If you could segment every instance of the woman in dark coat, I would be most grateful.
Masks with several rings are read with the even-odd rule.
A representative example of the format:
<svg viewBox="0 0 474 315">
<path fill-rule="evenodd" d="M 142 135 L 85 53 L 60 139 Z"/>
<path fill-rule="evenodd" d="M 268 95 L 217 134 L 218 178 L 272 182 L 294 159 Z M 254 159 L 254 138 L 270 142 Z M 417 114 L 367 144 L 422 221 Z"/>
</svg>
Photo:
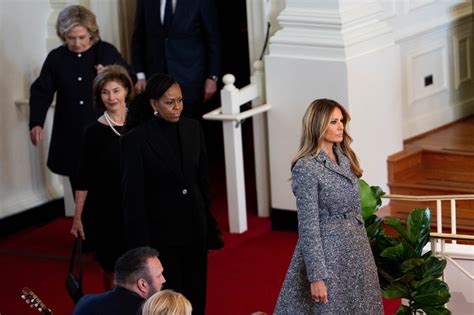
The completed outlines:
<svg viewBox="0 0 474 315">
<path fill-rule="evenodd" d="M 184 294 L 191 302 L 194 310 L 193 314 L 205 314 L 207 270 L 207 250 L 219 248 L 219 237 L 216 221 L 210 211 L 210 195 L 208 177 L 207 156 L 202 129 L 198 122 L 181 116 L 183 108 L 183 100 L 180 87 L 175 80 L 165 74 L 159 74 L 150 78 L 143 93 L 137 96 L 130 106 L 126 120 L 126 133 L 121 140 L 122 176 L 122 190 L 124 197 L 124 218 L 127 244 L 131 248 L 147 245 L 154 247 L 160 252 L 160 259 L 164 268 L 164 275 L 167 280 L 165 287 Z"/>
<path fill-rule="evenodd" d="M 111 64 L 121 64 L 131 70 L 114 46 L 106 42 L 100 40 L 95 15 L 85 7 L 78 5 L 72 5 L 63 9 L 58 16 L 56 27 L 58 36 L 65 43 L 49 53 L 43 65 L 40 75 L 31 86 L 30 97 L 30 139 L 35 146 L 43 140 L 43 126 L 47 113 L 56 92 L 56 102 L 51 140 L 47 165 L 55 173 L 69 177 L 74 192 L 75 190 L 80 153 L 80 145 L 83 131 L 85 127 L 97 119 L 101 114 L 93 108 L 92 91 L 92 81 L 99 71 L 105 66 Z"/>
<path fill-rule="evenodd" d="M 123 227 L 122 220 L 122 197 L 120 185 L 121 178 L 119 141 L 126 115 L 128 101 L 133 95 L 133 84 L 127 72 L 122 66 L 112 65 L 104 68 L 102 72 L 97 75 L 93 83 L 94 105 L 104 114 L 85 129 L 77 187 L 75 195 L 76 205 L 71 233 L 75 236 L 90 240 L 95 253 L 95 258 L 100 265 L 103 272 L 103 282 L 105 290 L 111 290 L 114 286 L 114 268 L 116 260 L 123 254 L 125 246 L 122 234 Z M 88 231 L 87 236 L 84 231 L 83 222 L 83 209 L 85 218 L 84 224 Z"/>
<path fill-rule="evenodd" d="M 280 293 L 274 314 L 330 314 L 379 315 L 383 314 L 381 295 L 376 268 L 369 243 L 361 216 L 361 212 L 358 179 L 362 174 L 356 155 L 350 147 L 351 139 L 346 129 L 350 116 L 343 106 L 332 100 L 320 99 L 311 103 L 304 116 L 300 148 L 292 163 L 292 187 L 296 198 L 298 213 L 298 242 Z"/>
</svg>

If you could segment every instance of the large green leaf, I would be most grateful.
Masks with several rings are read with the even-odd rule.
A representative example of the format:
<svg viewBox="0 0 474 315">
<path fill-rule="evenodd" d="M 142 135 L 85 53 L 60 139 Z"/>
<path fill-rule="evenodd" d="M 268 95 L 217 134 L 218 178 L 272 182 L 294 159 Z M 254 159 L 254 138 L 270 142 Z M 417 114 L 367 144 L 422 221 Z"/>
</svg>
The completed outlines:
<svg viewBox="0 0 474 315">
<path fill-rule="evenodd" d="M 430 250 L 421 256 L 423 257 L 421 258 L 427 258 L 432 256 L 432 251 Z"/>
<path fill-rule="evenodd" d="M 408 241 L 412 242 L 411 241 L 410 237 L 408 234 L 406 230 L 403 226 L 400 221 L 400 218 L 394 217 L 385 217 L 383 221 L 386 224 L 390 226 L 397 231 L 400 235 L 402 237 Z"/>
<path fill-rule="evenodd" d="M 420 257 L 419 252 L 417 252 L 409 241 L 405 239 L 402 239 L 402 243 L 404 248 L 404 253 L 403 260 L 406 260 L 414 258 L 418 258 Z"/>
<path fill-rule="evenodd" d="M 360 196 L 360 200 L 362 211 L 362 216 L 364 221 L 374 213 L 378 210 L 381 204 L 381 198 L 385 193 L 380 187 L 376 186 L 369 186 L 362 178 L 359 182 Z"/>
<path fill-rule="evenodd" d="M 407 228 L 411 241 L 414 243 L 428 233 L 429 235 L 430 217 L 430 209 L 415 208 L 417 209 L 412 210 L 409 215 L 407 219 Z"/>
<path fill-rule="evenodd" d="M 429 209 L 417 208 L 411 211 L 407 219 L 407 229 L 409 236 L 410 242 L 413 246 L 418 255 L 421 255 L 424 246 L 429 242 L 430 222 L 431 214 Z"/>
<path fill-rule="evenodd" d="M 432 256 L 427 259 L 426 258 L 426 262 L 422 267 L 422 273 L 423 271 L 422 277 L 425 278 L 429 278 L 433 279 L 440 278 L 442 275 L 447 263 L 446 260 L 443 260 L 433 256 Z"/>
<path fill-rule="evenodd" d="M 380 256 L 383 257 L 387 258 L 391 260 L 397 261 L 397 262 L 402 260 L 404 252 L 403 244 L 401 243 L 398 244 L 394 246 L 390 247 L 389 247 L 383 250 Z"/>
<path fill-rule="evenodd" d="M 395 313 L 395 315 L 412 315 L 411 311 L 409 307 L 402 304 L 401 304 Z"/>
<path fill-rule="evenodd" d="M 432 278 L 424 278 L 418 281 L 414 280 L 410 283 L 413 290 L 416 290 L 421 286 L 427 282 L 432 280 Z"/>
<path fill-rule="evenodd" d="M 410 258 L 410 259 L 403 261 L 400 265 L 400 271 L 405 273 L 414 269 L 425 264 L 425 260 L 421 258 Z"/>
<path fill-rule="evenodd" d="M 382 296 L 387 299 L 392 299 L 405 298 L 409 297 L 404 292 L 398 289 L 393 287 L 390 287 L 386 289 L 382 289 Z"/>
<path fill-rule="evenodd" d="M 393 280 L 392 284 L 399 283 L 400 283 L 406 286 L 412 282 L 415 278 L 415 274 L 411 272 L 407 272 L 409 273 L 401 273 L 403 274 L 399 277 Z"/>
<path fill-rule="evenodd" d="M 377 238 L 380 234 L 382 231 L 381 219 L 375 215 L 371 215 L 365 222 L 366 230 L 368 238 L 371 242 Z"/>
<path fill-rule="evenodd" d="M 428 315 L 451 315 L 451 311 L 447 309 L 444 307 L 437 307 L 433 308 L 423 308 L 423 311 Z"/>
<path fill-rule="evenodd" d="M 420 307 L 441 306 L 448 302 L 450 297 L 449 289 L 446 283 L 438 279 L 435 279 L 428 281 L 422 285 L 416 290 L 411 293 L 414 302 Z"/>
</svg>

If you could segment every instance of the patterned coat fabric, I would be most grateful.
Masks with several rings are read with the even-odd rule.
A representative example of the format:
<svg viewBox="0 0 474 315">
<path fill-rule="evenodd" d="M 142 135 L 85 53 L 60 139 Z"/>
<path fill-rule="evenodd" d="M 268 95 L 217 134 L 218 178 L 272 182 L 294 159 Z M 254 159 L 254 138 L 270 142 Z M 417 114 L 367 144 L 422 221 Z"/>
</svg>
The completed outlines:
<svg viewBox="0 0 474 315">
<path fill-rule="evenodd" d="M 322 149 L 316 157 L 307 157 L 298 161 L 292 171 L 293 182 L 292 187 L 296 197 L 298 213 L 299 237 L 294 254 L 278 298 L 274 314 L 371 314 L 383 314 L 381 295 L 376 268 L 361 215 L 358 178 L 351 172 L 349 159 L 336 147 L 334 148 L 340 165 L 330 159 Z M 324 279 L 328 292 L 328 304 L 315 303 L 311 296 L 310 282 Z"/>
</svg>

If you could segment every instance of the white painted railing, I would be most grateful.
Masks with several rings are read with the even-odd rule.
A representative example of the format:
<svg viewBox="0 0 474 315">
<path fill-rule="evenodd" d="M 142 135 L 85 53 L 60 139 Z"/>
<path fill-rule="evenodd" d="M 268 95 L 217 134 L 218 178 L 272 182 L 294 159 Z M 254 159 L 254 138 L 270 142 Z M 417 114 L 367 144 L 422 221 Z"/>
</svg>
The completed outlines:
<svg viewBox="0 0 474 315">
<path fill-rule="evenodd" d="M 270 109 L 271 105 L 265 104 L 263 62 L 257 61 L 253 63 L 254 72 L 251 78 L 251 84 L 239 89 L 234 86 L 235 78 L 232 74 L 227 74 L 223 77 L 224 87 L 221 91 L 221 98 L 222 106 L 204 115 L 202 119 L 222 121 L 223 125 L 226 172 L 227 197 L 229 216 L 230 233 L 244 233 L 247 229 L 247 218 L 242 140 L 241 133 L 241 123 L 245 118 L 253 117 L 253 129 L 257 196 L 258 216 L 268 217 L 270 211 L 267 132 L 266 117 L 264 113 Z M 240 113 L 240 106 L 252 101 L 252 108 Z"/>
<path fill-rule="evenodd" d="M 449 252 L 446 247 L 446 240 L 450 240 L 454 242 L 458 240 L 469 242 L 474 242 L 474 235 L 446 234 L 448 233 L 430 233 L 431 245 L 431 249 L 434 254 L 441 257 L 445 259 L 451 263 L 472 281 L 474 281 L 474 275 L 472 274 L 458 263 L 452 256 Z M 472 255 L 471 260 L 474 260 L 474 246 L 470 245 L 471 247 L 471 253 Z M 437 247 L 436 240 L 440 240 L 440 246 Z"/>
<path fill-rule="evenodd" d="M 451 205 L 450 209 L 451 225 L 451 234 L 456 235 L 457 228 L 456 207 L 456 201 L 461 200 L 474 200 L 474 194 L 450 195 L 433 195 L 423 196 L 403 195 L 387 194 L 381 197 L 387 199 L 393 200 L 408 201 L 417 201 L 421 202 L 436 201 L 436 223 L 437 233 L 443 233 L 442 228 L 442 211 L 442 201 L 446 201 L 449 200 Z M 454 245 L 456 242 L 454 239 Z"/>
<path fill-rule="evenodd" d="M 413 196 L 409 195 L 398 195 L 388 194 L 381 197 L 386 199 L 404 201 L 417 201 L 422 202 L 436 201 L 436 225 L 437 233 L 430 233 L 430 238 L 431 242 L 424 249 L 425 252 L 431 250 L 436 255 L 442 257 L 451 263 L 465 275 L 470 279 L 474 281 L 474 276 L 459 264 L 455 259 L 455 257 L 470 260 L 474 260 L 474 244 L 457 244 L 458 239 L 459 240 L 472 243 L 474 240 L 474 235 L 465 235 L 457 234 L 456 201 L 463 200 L 474 200 L 474 194 L 452 195 Z M 442 201 L 450 201 L 451 233 L 443 233 L 442 228 Z M 451 240 L 451 243 L 446 244 L 445 240 Z"/>
</svg>

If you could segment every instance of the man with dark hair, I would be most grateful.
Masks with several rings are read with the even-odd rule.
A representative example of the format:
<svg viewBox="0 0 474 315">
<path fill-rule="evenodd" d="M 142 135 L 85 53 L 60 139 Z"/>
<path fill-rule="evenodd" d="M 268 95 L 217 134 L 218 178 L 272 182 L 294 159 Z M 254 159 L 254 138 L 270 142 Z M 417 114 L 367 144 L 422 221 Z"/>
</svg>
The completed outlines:
<svg viewBox="0 0 474 315">
<path fill-rule="evenodd" d="M 158 251 L 149 247 L 139 247 L 128 251 L 119 258 L 115 266 L 115 282 L 116 286 L 113 290 L 105 292 L 101 294 L 90 294 L 85 296 L 80 300 L 75 309 L 73 315 L 88 315 L 103 314 L 126 315 L 136 315 L 144 301 L 156 292 L 160 290 L 162 286 L 166 281 L 162 274 L 163 268 L 158 257 Z"/>
</svg>

